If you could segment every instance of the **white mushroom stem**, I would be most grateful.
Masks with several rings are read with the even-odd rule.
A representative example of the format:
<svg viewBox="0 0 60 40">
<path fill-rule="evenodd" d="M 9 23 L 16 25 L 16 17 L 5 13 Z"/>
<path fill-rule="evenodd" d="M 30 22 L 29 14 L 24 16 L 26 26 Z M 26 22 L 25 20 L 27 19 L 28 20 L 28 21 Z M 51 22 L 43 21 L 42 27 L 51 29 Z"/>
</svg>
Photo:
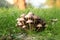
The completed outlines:
<svg viewBox="0 0 60 40">
<path fill-rule="evenodd" d="M 30 31 L 32 28 L 30 23 L 29 22 Z"/>
<path fill-rule="evenodd" d="M 30 23 L 29 22 L 29 26 L 30 30 L 33 30 L 34 29 L 34 25 Z"/>
<path fill-rule="evenodd" d="M 25 22 L 29 24 L 30 31 L 32 27 L 31 24 L 32 23 L 34 22 L 31 20 L 27 20 L 29 21 Z"/>
</svg>

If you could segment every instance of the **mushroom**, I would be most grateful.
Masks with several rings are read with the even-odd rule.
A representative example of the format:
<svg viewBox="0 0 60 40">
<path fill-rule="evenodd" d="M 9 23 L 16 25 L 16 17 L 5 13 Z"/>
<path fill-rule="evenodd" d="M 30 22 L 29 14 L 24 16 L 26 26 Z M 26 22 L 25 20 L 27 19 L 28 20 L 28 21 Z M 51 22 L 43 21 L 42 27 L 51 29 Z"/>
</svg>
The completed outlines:
<svg viewBox="0 0 60 40">
<path fill-rule="evenodd" d="M 35 15 L 31 12 L 29 12 L 28 15 Z"/>
<path fill-rule="evenodd" d="M 21 23 L 16 24 L 19 26 L 20 26 L 24 25 Z"/>
<path fill-rule="evenodd" d="M 39 20 L 39 17 L 35 15 L 33 16 L 34 24 L 35 24 L 37 20 L 38 18 Z"/>
<path fill-rule="evenodd" d="M 25 16 L 25 14 L 23 14 L 20 16 L 24 18 Z"/>
<path fill-rule="evenodd" d="M 22 27 L 24 24 L 25 19 L 23 18 L 18 18 L 17 26 L 18 26 Z"/>
<path fill-rule="evenodd" d="M 34 19 L 40 19 L 38 16 L 34 15 L 33 18 Z"/>
<path fill-rule="evenodd" d="M 38 24 L 37 27 L 38 28 L 37 31 L 42 27 L 42 24 Z"/>
<path fill-rule="evenodd" d="M 24 17 L 27 19 L 31 19 L 32 18 L 34 14 L 31 12 L 30 12 Z"/>
<path fill-rule="evenodd" d="M 26 15 L 25 18 L 27 19 L 31 19 L 32 17 L 32 15 Z"/>
<path fill-rule="evenodd" d="M 20 18 L 19 21 L 22 22 L 23 26 L 24 24 L 25 19 L 24 18 Z"/>
<path fill-rule="evenodd" d="M 31 12 L 30 11 L 27 15 L 23 14 L 19 17 L 21 18 L 17 18 L 17 22 L 18 20 L 17 24 L 19 27 L 20 25 L 22 29 L 26 30 L 27 28 L 28 27 L 31 31 L 32 29 L 35 30 L 35 27 L 37 31 L 44 27 L 45 27 L 46 24 L 43 19 L 42 21 L 41 18 L 35 15 Z M 58 20 L 56 19 L 51 20 L 56 22 Z"/>
<path fill-rule="evenodd" d="M 23 25 L 22 27 L 23 29 L 26 28 L 26 25 Z"/>
<path fill-rule="evenodd" d="M 31 23 L 33 23 L 33 21 L 31 20 L 27 20 L 29 21 L 25 22 L 29 24 L 30 31 L 32 27 L 31 28 Z"/>
</svg>

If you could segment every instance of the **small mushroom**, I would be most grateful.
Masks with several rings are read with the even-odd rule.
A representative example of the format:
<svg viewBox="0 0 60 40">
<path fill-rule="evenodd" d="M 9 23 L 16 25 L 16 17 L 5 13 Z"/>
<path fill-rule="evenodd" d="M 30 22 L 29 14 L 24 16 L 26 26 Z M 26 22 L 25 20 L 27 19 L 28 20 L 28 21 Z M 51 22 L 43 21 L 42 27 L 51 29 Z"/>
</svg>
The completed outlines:
<svg viewBox="0 0 60 40">
<path fill-rule="evenodd" d="M 23 18 L 17 18 L 17 21 L 25 21 L 25 19 Z"/>
<path fill-rule="evenodd" d="M 33 21 L 31 20 L 29 20 L 25 23 L 33 23 Z"/>
<path fill-rule="evenodd" d="M 41 19 L 37 16 L 35 14 L 33 17 L 34 23 L 35 25 L 38 20 L 36 19 Z"/>
<path fill-rule="evenodd" d="M 22 22 L 23 26 L 24 24 L 25 19 L 24 18 L 20 18 L 19 21 Z"/>
<path fill-rule="evenodd" d="M 38 24 L 37 27 L 38 28 L 37 31 L 42 27 L 42 24 Z"/>
<path fill-rule="evenodd" d="M 20 16 L 24 18 L 25 16 L 25 14 L 23 14 Z"/>
<path fill-rule="evenodd" d="M 16 24 L 19 26 L 20 26 L 24 25 L 21 23 Z"/>
<path fill-rule="evenodd" d="M 22 27 L 23 29 L 26 28 L 26 25 L 23 25 Z"/>
<path fill-rule="evenodd" d="M 38 28 L 42 27 L 42 24 L 38 24 L 37 27 L 40 27 Z"/>
<path fill-rule="evenodd" d="M 18 19 L 21 21 L 25 21 L 25 19 L 23 18 Z"/>
<path fill-rule="evenodd" d="M 31 12 L 29 12 L 28 15 L 35 15 Z"/>
<path fill-rule="evenodd" d="M 25 22 L 29 24 L 30 30 L 31 30 L 32 26 L 31 28 L 31 23 L 33 23 L 33 21 L 31 20 L 27 20 L 29 21 Z"/>
<path fill-rule="evenodd" d="M 27 19 L 31 19 L 32 17 L 32 15 L 26 15 L 25 18 Z"/>
<path fill-rule="evenodd" d="M 31 19 L 32 18 L 34 14 L 31 12 L 30 12 L 24 17 L 27 19 Z"/>
<path fill-rule="evenodd" d="M 27 31 L 27 27 L 28 26 L 24 25 L 23 24 L 22 29 Z"/>
<path fill-rule="evenodd" d="M 38 16 L 34 15 L 33 18 L 34 19 L 40 19 Z"/>
</svg>

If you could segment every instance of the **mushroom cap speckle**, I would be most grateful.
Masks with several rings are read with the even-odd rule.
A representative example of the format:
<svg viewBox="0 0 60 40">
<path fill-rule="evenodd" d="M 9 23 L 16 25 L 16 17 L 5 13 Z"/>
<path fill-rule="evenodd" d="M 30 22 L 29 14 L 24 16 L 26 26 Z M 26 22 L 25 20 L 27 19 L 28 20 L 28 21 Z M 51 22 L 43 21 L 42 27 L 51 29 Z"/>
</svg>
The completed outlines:
<svg viewBox="0 0 60 40">
<path fill-rule="evenodd" d="M 28 21 L 25 22 L 27 23 L 33 23 L 33 21 L 32 20 L 28 20 Z"/>
<path fill-rule="evenodd" d="M 42 24 L 38 24 L 37 27 L 42 27 Z"/>
<path fill-rule="evenodd" d="M 21 17 L 25 17 L 25 14 L 22 14 Z"/>
</svg>

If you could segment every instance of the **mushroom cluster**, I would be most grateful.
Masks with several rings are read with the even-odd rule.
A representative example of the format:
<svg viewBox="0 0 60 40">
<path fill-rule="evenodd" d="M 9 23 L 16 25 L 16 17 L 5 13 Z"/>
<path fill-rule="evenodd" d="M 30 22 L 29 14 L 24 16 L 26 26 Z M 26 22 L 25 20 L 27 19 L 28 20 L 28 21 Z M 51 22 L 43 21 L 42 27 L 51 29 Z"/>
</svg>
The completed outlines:
<svg viewBox="0 0 60 40">
<path fill-rule="evenodd" d="M 27 14 L 23 14 L 19 17 L 21 18 L 17 18 L 17 26 L 20 27 L 20 28 L 26 30 L 24 29 L 29 30 L 37 30 L 37 31 L 41 29 L 41 28 L 45 28 L 45 23 L 46 25 L 45 21 L 44 21 L 39 17 L 35 15 L 31 12 L 30 12 L 26 15 Z"/>
</svg>

